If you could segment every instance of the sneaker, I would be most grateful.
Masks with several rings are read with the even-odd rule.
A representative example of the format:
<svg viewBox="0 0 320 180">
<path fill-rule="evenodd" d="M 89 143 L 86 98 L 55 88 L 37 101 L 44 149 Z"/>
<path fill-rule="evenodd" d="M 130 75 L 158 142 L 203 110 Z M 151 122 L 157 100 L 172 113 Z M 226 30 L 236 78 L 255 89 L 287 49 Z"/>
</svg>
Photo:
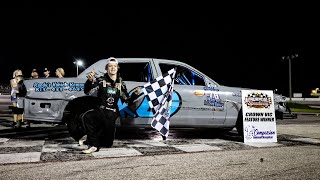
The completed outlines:
<svg viewBox="0 0 320 180">
<path fill-rule="evenodd" d="M 12 122 L 12 128 L 15 128 L 17 123 L 16 122 Z"/>
<path fill-rule="evenodd" d="M 98 152 L 100 150 L 96 147 L 92 146 L 90 148 L 82 151 L 82 152 L 86 154 L 90 154 L 94 152 Z"/>
<path fill-rule="evenodd" d="M 80 138 L 79 142 L 79 146 L 88 145 L 87 141 L 85 140 L 81 140 Z"/>
<path fill-rule="evenodd" d="M 31 123 L 29 122 L 26 123 L 26 128 L 31 128 Z"/>
<path fill-rule="evenodd" d="M 20 129 L 21 127 L 21 122 L 19 120 L 14 127 L 15 128 L 16 128 Z"/>
</svg>

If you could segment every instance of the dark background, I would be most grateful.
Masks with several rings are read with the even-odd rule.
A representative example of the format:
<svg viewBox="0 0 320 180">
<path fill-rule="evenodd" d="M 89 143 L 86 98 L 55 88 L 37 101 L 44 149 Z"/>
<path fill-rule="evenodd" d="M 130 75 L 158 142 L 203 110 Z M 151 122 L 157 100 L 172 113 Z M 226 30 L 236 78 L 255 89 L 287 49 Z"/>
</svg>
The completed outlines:
<svg viewBox="0 0 320 180">
<path fill-rule="evenodd" d="M 81 71 L 100 59 L 112 56 L 117 58 L 128 57 L 157 58 L 172 59 L 185 62 L 198 69 L 222 85 L 255 88 L 267 90 L 278 89 L 278 93 L 288 96 L 289 77 L 287 60 L 283 61 L 282 57 L 298 53 L 298 57 L 292 60 L 292 81 L 293 93 L 303 93 L 306 97 L 310 92 L 311 88 L 320 87 L 320 80 L 318 75 L 319 29 L 318 13 L 309 9 L 295 9 L 287 12 L 282 9 L 278 11 L 268 10 L 261 13 L 259 9 L 251 13 L 231 12 L 216 13 L 213 9 L 157 8 L 123 8 L 115 10 L 109 6 L 105 8 L 91 8 L 86 6 L 61 8 L 49 7 L 44 8 L 25 6 L 17 8 L 1 8 L 0 15 L 1 30 L 0 41 L 0 61 L 1 69 L 0 84 L 8 84 L 14 70 L 18 68 L 22 69 L 24 76 L 29 77 L 33 68 L 38 69 L 40 76 L 44 76 L 41 71 L 46 67 L 50 69 L 53 77 L 56 68 L 63 67 L 66 72 L 66 77 L 76 76 L 76 67 L 73 63 L 77 57 L 84 60 L 86 67 L 78 69 Z"/>
</svg>

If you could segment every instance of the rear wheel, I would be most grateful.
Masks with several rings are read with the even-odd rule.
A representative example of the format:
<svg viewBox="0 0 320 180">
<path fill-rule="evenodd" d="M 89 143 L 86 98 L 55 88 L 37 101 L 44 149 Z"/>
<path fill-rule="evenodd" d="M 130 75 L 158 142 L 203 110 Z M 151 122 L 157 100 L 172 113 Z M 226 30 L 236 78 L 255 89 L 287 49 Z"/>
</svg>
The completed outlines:
<svg viewBox="0 0 320 180">
<path fill-rule="evenodd" d="M 71 137 L 77 141 L 79 141 L 85 134 L 85 132 L 82 123 L 81 125 L 80 116 L 82 114 L 78 113 L 67 113 L 69 114 L 64 114 L 63 120 L 65 123 L 67 127 Z"/>
<path fill-rule="evenodd" d="M 89 110 L 90 109 L 96 108 L 99 104 L 99 100 L 97 97 L 91 96 L 85 96 L 83 97 L 77 98 L 69 102 L 65 109 L 62 120 L 62 122 L 66 124 L 69 131 L 71 137 L 75 139 L 77 141 L 81 139 L 85 134 L 85 133 L 81 117 L 83 113 Z"/>
</svg>

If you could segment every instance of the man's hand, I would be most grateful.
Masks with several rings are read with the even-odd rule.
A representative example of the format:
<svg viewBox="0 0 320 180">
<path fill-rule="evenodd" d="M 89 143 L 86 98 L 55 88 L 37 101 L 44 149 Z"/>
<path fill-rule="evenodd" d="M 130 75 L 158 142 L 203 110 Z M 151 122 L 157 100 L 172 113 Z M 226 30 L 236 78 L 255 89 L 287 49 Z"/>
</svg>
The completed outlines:
<svg viewBox="0 0 320 180">
<path fill-rule="evenodd" d="M 87 76 L 87 77 L 89 81 L 93 81 L 95 78 L 95 69 L 93 69 Z"/>
<path fill-rule="evenodd" d="M 134 93 L 137 95 L 140 94 L 140 87 L 137 87 Z"/>
</svg>

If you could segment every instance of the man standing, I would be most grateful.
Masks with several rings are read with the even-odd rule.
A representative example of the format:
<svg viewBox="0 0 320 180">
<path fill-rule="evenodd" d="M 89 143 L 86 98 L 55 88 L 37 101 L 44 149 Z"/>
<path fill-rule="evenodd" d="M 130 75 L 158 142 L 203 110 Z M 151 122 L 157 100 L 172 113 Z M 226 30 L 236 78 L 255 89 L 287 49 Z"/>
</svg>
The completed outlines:
<svg viewBox="0 0 320 180">
<path fill-rule="evenodd" d="M 45 68 L 43 73 L 44 73 L 45 78 L 48 78 L 50 75 L 50 71 L 46 68 Z"/>
<path fill-rule="evenodd" d="M 36 69 L 33 69 L 31 74 L 31 78 L 34 79 L 39 78 L 38 73 Z"/>
</svg>

